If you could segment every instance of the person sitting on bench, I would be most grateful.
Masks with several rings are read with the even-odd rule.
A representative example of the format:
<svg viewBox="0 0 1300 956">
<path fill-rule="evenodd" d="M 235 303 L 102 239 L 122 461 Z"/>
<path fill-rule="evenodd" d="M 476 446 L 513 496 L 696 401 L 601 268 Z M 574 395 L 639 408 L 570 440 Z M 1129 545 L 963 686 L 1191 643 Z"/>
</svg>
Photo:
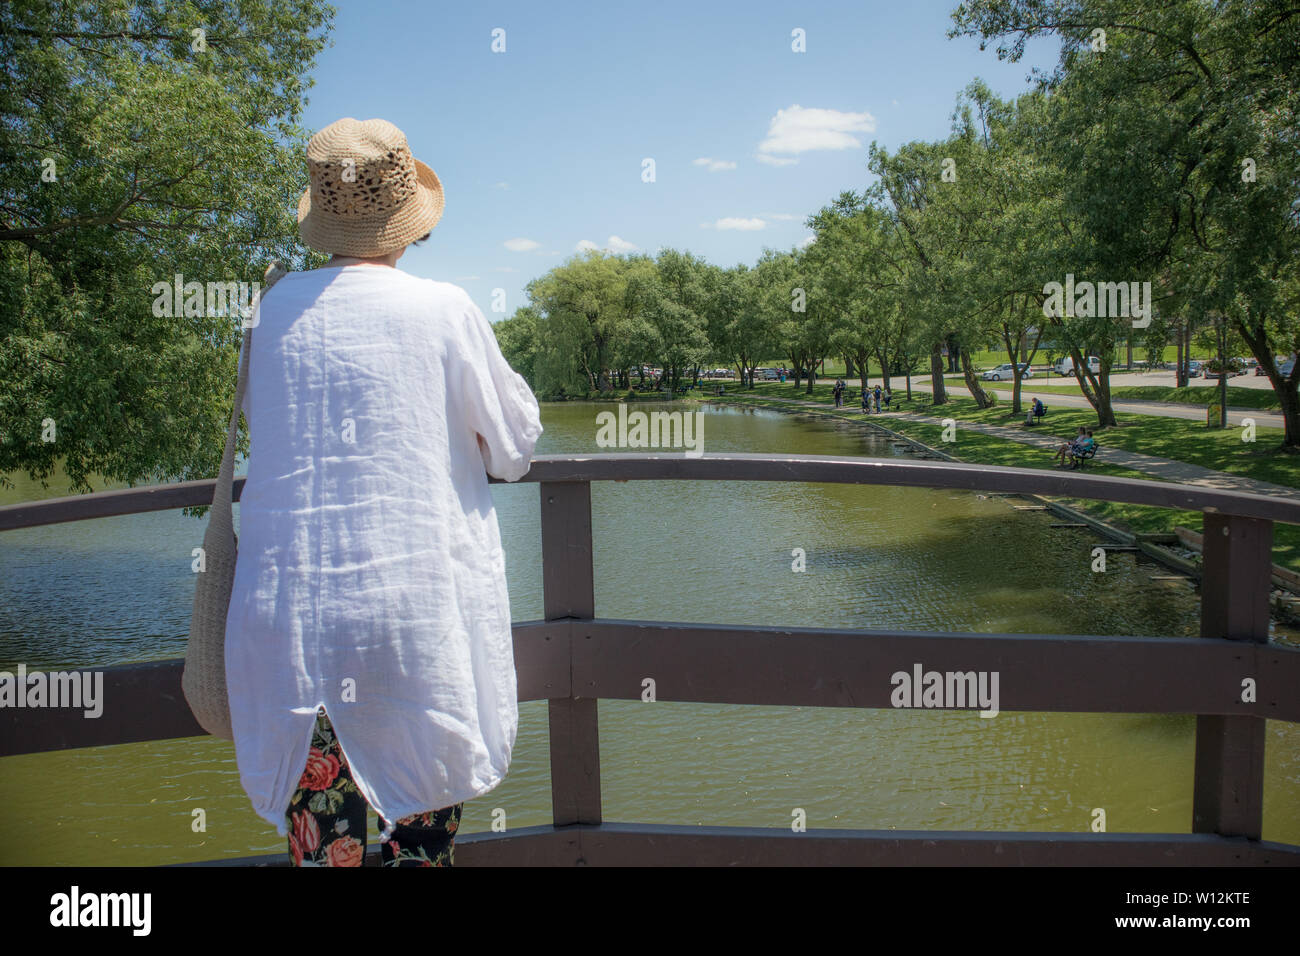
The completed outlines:
<svg viewBox="0 0 1300 956">
<path fill-rule="evenodd" d="M 1077 435 L 1073 441 L 1062 444 L 1053 456 L 1062 467 L 1066 462 L 1067 456 L 1073 456 L 1074 451 L 1079 443 L 1086 438 L 1086 427 L 1080 426 L 1077 430 Z"/>
<path fill-rule="evenodd" d="M 1071 468 L 1077 468 L 1088 459 L 1095 457 L 1097 446 L 1091 430 L 1087 430 L 1086 435 L 1079 441 L 1074 444 L 1074 449 L 1070 452 Z"/>
<path fill-rule="evenodd" d="M 1032 413 L 1035 419 L 1040 419 L 1045 416 L 1047 409 L 1040 399 L 1035 397 L 1033 400 L 1032 409 Z"/>
</svg>

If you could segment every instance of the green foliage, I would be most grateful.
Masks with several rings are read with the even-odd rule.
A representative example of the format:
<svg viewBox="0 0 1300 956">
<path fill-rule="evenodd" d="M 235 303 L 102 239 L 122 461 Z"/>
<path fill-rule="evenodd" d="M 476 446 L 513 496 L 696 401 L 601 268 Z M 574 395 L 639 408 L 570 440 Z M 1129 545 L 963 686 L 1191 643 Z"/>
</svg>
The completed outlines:
<svg viewBox="0 0 1300 956">
<path fill-rule="evenodd" d="M 304 266 L 308 255 L 297 245 L 294 208 L 305 183 L 301 157 L 305 137 L 297 124 L 312 62 L 323 45 L 332 8 L 315 0 L 281 3 L 220 0 L 197 5 L 138 2 L 76 4 L 20 0 L 0 6 L 0 54 L 7 72 L 0 94 L 0 328 L 0 473 L 21 470 L 45 482 L 60 462 L 75 491 L 91 491 L 93 475 L 128 483 L 210 477 L 216 472 L 232 402 L 240 330 L 233 314 L 154 316 L 152 286 L 182 273 L 189 282 L 259 281 L 271 257 Z M 194 50 L 194 29 L 204 29 L 206 50 Z M 54 424 L 55 441 L 44 441 L 42 422 Z"/>
</svg>

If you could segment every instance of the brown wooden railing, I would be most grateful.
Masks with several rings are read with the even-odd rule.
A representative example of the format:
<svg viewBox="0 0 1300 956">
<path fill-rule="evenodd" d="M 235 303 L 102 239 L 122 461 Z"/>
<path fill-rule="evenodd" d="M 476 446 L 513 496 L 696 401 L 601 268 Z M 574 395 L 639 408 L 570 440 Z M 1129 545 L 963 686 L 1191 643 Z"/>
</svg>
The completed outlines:
<svg viewBox="0 0 1300 956">
<path fill-rule="evenodd" d="M 1300 651 L 1268 643 L 1272 522 L 1300 524 L 1300 502 L 1219 489 L 1081 474 L 913 460 L 731 454 L 705 456 L 604 454 L 537 457 L 524 481 L 540 483 L 545 620 L 514 625 L 519 700 L 548 700 L 553 825 L 457 837 L 457 865 L 655 864 L 1106 865 L 1300 865 L 1300 846 L 1262 841 L 1265 719 L 1300 722 Z M 1200 638 L 1109 637 L 726 626 L 603 619 L 595 617 L 590 485 L 593 480 L 671 480 L 857 483 L 1068 496 L 1204 512 L 1204 566 Z M 891 673 L 919 659 L 938 671 L 998 671 L 1002 711 L 1197 714 L 1192 834 L 810 830 L 605 823 L 602 816 L 597 700 L 640 700 L 644 676 L 655 676 L 656 700 L 794 706 L 890 708 Z M 105 668 L 103 715 L 93 721 L 70 709 L 0 709 L 0 756 L 202 735 L 180 692 L 181 660 Z M 207 504 L 212 498 L 212 480 L 0 506 L 0 530 Z M 284 854 L 214 863 L 283 863 Z M 1246 679 L 1255 683 L 1255 700 L 1242 700 Z"/>
</svg>

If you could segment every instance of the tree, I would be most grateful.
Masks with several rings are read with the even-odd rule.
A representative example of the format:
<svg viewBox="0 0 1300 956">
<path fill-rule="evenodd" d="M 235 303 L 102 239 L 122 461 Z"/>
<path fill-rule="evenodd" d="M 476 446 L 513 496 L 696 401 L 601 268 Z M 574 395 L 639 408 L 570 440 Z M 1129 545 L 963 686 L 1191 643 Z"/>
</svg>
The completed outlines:
<svg viewBox="0 0 1300 956">
<path fill-rule="evenodd" d="M 563 330 L 590 392 L 606 392 L 612 388 L 609 376 L 611 352 L 621 324 L 626 316 L 627 262 L 619 257 L 605 254 L 597 250 L 588 250 L 526 285 L 526 290 L 531 303 L 545 316 L 548 328 L 557 333 Z"/>
<path fill-rule="evenodd" d="M 0 306 L 0 474 L 21 469 L 43 484 L 60 464 L 74 492 L 92 492 L 91 476 L 122 482 L 192 480 L 215 474 L 231 409 L 242 328 L 233 309 L 204 307 L 201 314 L 155 314 L 153 286 L 182 274 L 187 282 L 258 282 L 273 256 L 299 267 L 322 261 L 298 245 L 294 209 L 303 187 L 301 109 L 309 71 L 327 36 L 332 8 L 313 0 L 284 5 L 214 0 L 201 6 L 130 2 L 86 5 L 20 0 L 0 6 L 0 56 L 7 72 L 0 93 Z M 57 440 L 45 441 L 47 419 Z M 201 45 L 191 30 L 204 29 Z"/>
<path fill-rule="evenodd" d="M 1041 81 L 1058 107 L 1053 125 L 1066 176 L 1064 200 L 1092 267 L 1118 277 L 1119 270 L 1170 271 L 1177 277 L 1193 277 L 1193 312 L 1229 314 L 1277 391 L 1285 424 L 1284 450 L 1300 452 L 1300 365 L 1284 379 L 1273 358 L 1300 343 L 1300 315 L 1286 307 L 1300 240 L 1296 198 L 1300 190 L 1300 159 L 1295 132 L 1300 126 L 1300 19 L 1295 10 L 1274 2 L 1215 3 L 1203 0 L 970 0 L 954 11 L 952 34 L 998 40 L 998 58 L 1018 60 L 1028 38 L 1056 34 L 1063 42 L 1057 70 Z"/>
</svg>

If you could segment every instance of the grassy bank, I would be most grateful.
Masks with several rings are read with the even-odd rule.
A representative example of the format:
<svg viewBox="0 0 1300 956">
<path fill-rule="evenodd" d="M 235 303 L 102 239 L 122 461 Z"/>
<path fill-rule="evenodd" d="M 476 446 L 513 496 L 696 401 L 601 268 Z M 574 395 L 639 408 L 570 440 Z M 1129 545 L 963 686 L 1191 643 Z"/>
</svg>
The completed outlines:
<svg viewBox="0 0 1300 956">
<path fill-rule="evenodd" d="M 1283 437 L 1281 429 L 1257 428 L 1255 443 L 1243 442 L 1241 428 L 1209 429 L 1200 421 L 1120 412 L 1116 416 L 1120 426 L 1099 431 L 1096 436 L 1101 445 L 1185 462 L 1244 477 L 1300 488 L 1300 457 L 1277 452 Z M 912 403 L 894 401 L 895 409 L 1007 427 L 1024 428 L 1021 418 L 1010 414 L 1010 404 L 1004 401 L 981 411 L 969 397 L 953 397 L 943 406 L 928 405 L 929 395 L 915 393 Z M 1096 417 L 1090 408 L 1053 408 L 1034 432 L 1070 439 L 1079 426 L 1096 429 Z M 817 383 L 811 397 L 788 383 L 767 383 L 756 386 L 753 395 L 776 398 L 812 400 L 834 406 L 830 384 Z"/>
<path fill-rule="evenodd" d="M 1198 422 L 1125 414 L 1120 428 L 1104 430 L 1098 437 L 1103 446 L 1102 456 L 1088 469 L 1093 474 L 1154 480 L 1151 476 L 1104 462 L 1104 447 L 1119 447 L 1300 488 L 1300 463 L 1292 457 L 1255 449 L 1240 442 L 1240 430 L 1210 431 Z M 881 420 L 883 426 L 967 462 L 1000 466 L 1052 468 L 1050 453 L 1012 440 L 971 431 L 959 431 L 957 443 L 942 443 L 942 426 L 905 415 Z M 1203 526 L 1201 513 L 1126 504 L 1062 498 L 1061 502 L 1132 533 L 1169 533 L 1178 525 L 1200 532 Z M 912 403 L 903 403 L 903 411 L 1014 427 L 1020 420 L 1008 418 L 1005 404 L 980 412 L 971 400 L 955 400 L 940 408 L 928 405 L 928 396 L 918 396 Z M 765 407 L 791 409 L 789 398 L 807 399 L 801 388 L 797 394 L 790 385 L 768 385 L 744 392 L 730 390 L 725 398 Z M 1274 562 L 1300 572 L 1300 527 L 1278 524 L 1274 528 Z M 1096 418 L 1088 410 L 1079 410 L 1074 414 L 1050 415 L 1057 420 L 1034 428 L 1037 434 L 1071 435 L 1080 423 L 1090 427 Z M 828 407 L 803 410 L 850 420 L 870 420 L 852 408 L 834 409 L 829 386 L 815 386 L 812 400 L 825 402 Z M 1281 433 L 1276 430 L 1261 430 L 1257 446 L 1277 445 Z"/>
<path fill-rule="evenodd" d="M 1218 401 L 1219 391 L 1217 383 L 1179 388 L 1171 386 L 1119 386 L 1111 389 L 1112 399 L 1199 405 L 1204 406 Z M 1273 389 L 1258 389 L 1229 385 L 1227 395 L 1229 407 L 1246 408 L 1265 411 L 1280 411 L 1280 405 Z M 1032 394 L 1062 394 L 1083 395 L 1077 385 L 1044 385 L 1036 379 L 1022 383 L 1022 400 Z M 983 383 L 995 387 L 1010 388 L 1009 383 Z"/>
</svg>

